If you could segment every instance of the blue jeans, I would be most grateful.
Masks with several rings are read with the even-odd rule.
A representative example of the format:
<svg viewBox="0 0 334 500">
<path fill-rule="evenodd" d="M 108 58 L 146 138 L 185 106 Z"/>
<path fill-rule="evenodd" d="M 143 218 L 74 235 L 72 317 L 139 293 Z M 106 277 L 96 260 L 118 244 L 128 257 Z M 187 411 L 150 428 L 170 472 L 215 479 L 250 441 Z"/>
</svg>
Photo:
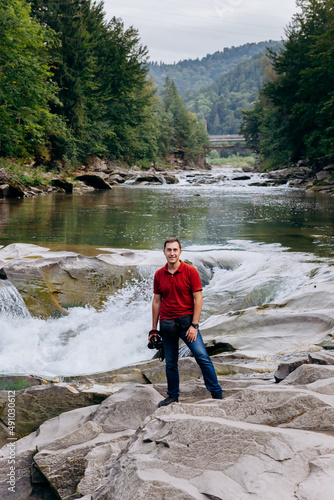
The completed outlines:
<svg viewBox="0 0 334 500">
<path fill-rule="evenodd" d="M 213 397 L 222 393 L 222 389 L 219 384 L 213 364 L 207 352 L 201 335 L 199 330 L 195 341 L 189 342 L 186 337 L 187 329 L 176 334 L 168 335 L 162 337 L 163 344 L 166 362 L 166 373 L 168 389 L 167 394 L 172 397 L 178 398 L 180 393 L 179 386 L 178 355 L 178 348 L 179 338 L 181 338 L 189 348 L 193 354 L 202 372 L 206 388 L 211 392 Z"/>
</svg>

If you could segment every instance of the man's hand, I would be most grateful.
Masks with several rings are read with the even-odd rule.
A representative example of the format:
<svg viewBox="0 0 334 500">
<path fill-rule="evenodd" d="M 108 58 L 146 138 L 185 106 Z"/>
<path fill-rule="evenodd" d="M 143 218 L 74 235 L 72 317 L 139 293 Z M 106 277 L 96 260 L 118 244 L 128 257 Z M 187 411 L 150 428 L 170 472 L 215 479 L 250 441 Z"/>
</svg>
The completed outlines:
<svg viewBox="0 0 334 500">
<path fill-rule="evenodd" d="M 191 342 L 195 341 L 197 337 L 198 329 L 197 329 L 192 326 L 191 325 L 187 331 L 186 336 L 186 337 L 189 342 Z"/>
<path fill-rule="evenodd" d="M 151 337 L 152 337 L 157 334 L 159 334 L 159 331 L 155 329 L 153 329 L 149 332 L 148 337 L 148 341 L 150 341 Z"/>
</svg>

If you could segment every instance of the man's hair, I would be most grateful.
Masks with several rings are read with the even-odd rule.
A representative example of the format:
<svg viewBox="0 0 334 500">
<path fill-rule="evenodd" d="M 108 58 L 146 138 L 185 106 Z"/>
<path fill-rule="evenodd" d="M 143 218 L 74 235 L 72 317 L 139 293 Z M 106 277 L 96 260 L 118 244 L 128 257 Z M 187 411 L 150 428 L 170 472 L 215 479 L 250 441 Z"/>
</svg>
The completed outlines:
<svg viewBox="0 0 334 500">
<path fill-rule="evenodd" d="M 167 244 L 170 243 L 176 242 L 180 245 L 179 246 L 181 250 L 181 244 L 178 238 L 174 237 L 169 237 L 171 238 L 167 238 L 164 243 L 164 249 L 165 249 Z"/>
</svg>

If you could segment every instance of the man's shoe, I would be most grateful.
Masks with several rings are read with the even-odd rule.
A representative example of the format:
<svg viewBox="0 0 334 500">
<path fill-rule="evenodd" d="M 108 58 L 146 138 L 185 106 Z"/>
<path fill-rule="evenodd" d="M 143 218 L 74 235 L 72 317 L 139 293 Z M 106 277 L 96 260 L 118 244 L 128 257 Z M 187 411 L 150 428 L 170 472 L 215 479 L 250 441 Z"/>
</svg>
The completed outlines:
<svg viewBox="0 0 334 500">
<path fill-rule="evenodd" d="M 178 402 L 178 398 L 173 397 L 169 396 L 167 398 L 163 400 L 158 403 L 158 407 L 168 406 L 170 404 L 176 402 Z"/>
<path fill-rule="evenodd" d="M 223 396 L 223 394 L 221 393 L 215 393 L 217 394 L 212 394 L 212 398 L 215 399 L 220 399 L 220 400 L 224 399 Z"/>
</svg>

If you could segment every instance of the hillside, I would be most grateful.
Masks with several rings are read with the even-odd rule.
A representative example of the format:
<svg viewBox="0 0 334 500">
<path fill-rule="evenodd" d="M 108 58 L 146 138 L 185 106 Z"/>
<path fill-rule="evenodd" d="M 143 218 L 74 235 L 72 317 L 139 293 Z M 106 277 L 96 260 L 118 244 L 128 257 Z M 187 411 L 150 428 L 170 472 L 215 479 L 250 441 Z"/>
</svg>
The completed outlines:
<svg viewBox="0 0 334 500">
<path fill-rule="evenodd" d="M 198 58 L 194 60 L 190 59 L 180 61 L 174 64 L 166 64 L 153 62 L 149 64 L 149 70 L 155 82 L 160 90 L 167 76 L 174 81 L 179 92 L 182 96 L 189 92 L 193 92 L 212 83 L 219 77 L 235 68 L 239 63 L 252 57 L 260 52 L 264 52 L 267 47 L 276 47 L 278 42 L 270 40 L 266 42 L 250 43 L 238 47 L 224 48 L 223 51 L 218 51 L 213 54 L 209 54 L 201 59 Z"/>
<path fill-rule="evenodd" d="M 264 77 L 270 66 L 269 61 L 264 51 L 262 51 L 251 58 L 240 63 L 232 70 L 216 79 L 214 83 L 201 89 L 193 94 L 188 93 L 184 98 L 187 108 L 196 114 L 199 119 L 207 121 L 207 129 L 210 134 L 233 134 L 239 132 L 242 119 L 242 111 L 250 109 L 257 98 L 259 90 L 262 85 Z"/>
</svg>

